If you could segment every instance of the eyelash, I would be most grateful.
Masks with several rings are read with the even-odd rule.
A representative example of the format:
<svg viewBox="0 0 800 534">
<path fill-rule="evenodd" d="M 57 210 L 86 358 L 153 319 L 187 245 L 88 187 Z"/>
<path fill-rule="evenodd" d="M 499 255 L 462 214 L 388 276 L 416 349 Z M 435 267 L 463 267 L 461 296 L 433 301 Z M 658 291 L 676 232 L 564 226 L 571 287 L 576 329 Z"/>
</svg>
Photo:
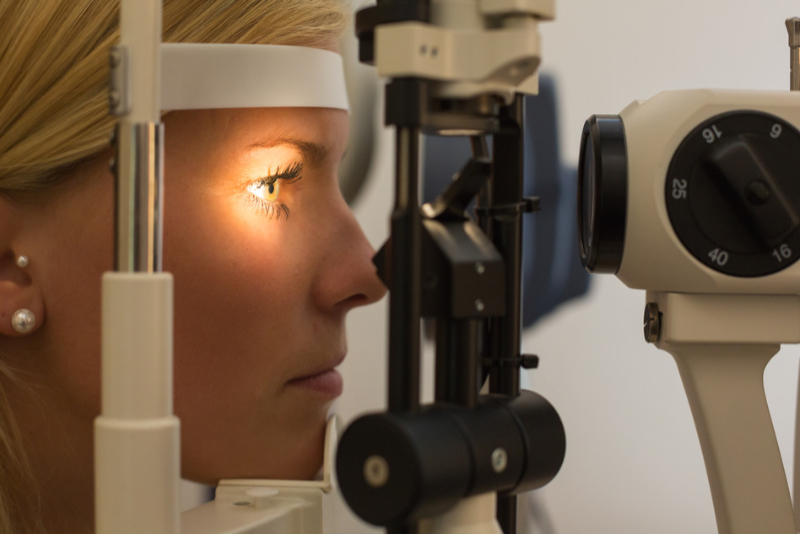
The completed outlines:
<svg viewBox="0 0 800 534">
<path fill-rule="evenodd" d="M 252 187 L 268 187 L 280 180 L 284 181 L 288 184 L 294 183 L 302 178 L 303 163 L 293 163 L 282 172 L 279 166 L 274 174 L 260 179 L 248 184 L 246 189 L 248 202 L 259 214 L 265 216 L 269 221 L 274 217 L 279 220 L 283 215 L 287 220 L 289 216 L 289 208 L 284 203 L 278 202 L 270 202 L 258 197 L 248 190 Z"/>
</svg>

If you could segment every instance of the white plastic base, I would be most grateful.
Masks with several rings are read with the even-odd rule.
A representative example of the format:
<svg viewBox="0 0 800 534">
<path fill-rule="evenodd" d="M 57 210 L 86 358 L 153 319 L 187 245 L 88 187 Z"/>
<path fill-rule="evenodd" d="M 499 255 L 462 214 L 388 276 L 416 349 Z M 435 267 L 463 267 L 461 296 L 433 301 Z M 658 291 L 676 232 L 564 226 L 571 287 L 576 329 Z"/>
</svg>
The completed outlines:
<svg viewBox="0 0 800 534">
<path fill-rule="evenodd" d="M 181 533 L 189 534 L 321 534 L 323 530 L 323 505 L 324 493 L 318 489 L 271 488 L 256 486 L 219 486 L 216 491 L 216 499 L 211 502 L 182 514 Z"/>
<path fill-rule="evenodd" d="M 174 417 L 139 422 L 101 417 L 95 421 L 96 533 L 101 534 L 176 534 L 179 529 L 178 501 L 179 489 L 179 420 Z"/>
<path fill-rule="evenodd" d="M 101 534 L 175 534 L 179 528 L 180 440 L 178 419 L 172 415 L 172 278 L 170 274 L 106 273 L 103 278 L 102 336 L 102 415 L 95 420 L 95 471 L 96 533 Z"/>
<path fill-rule="evenodd" d="M 181 532 L 187 534 L 322 534 L 325 530 L 324 525 L 332 524 L 338 497 L 335 491 L 335 479 L 333 471 L 340 424 L 338 417 L 332 416 L 328 422 L 325 438 L 322 479 L 311 481 L 234 479 L 222 480 L 216 490 L 215 500 L 183 513 L 181 517 Z"/>
<path fill-rule="evenodd" d="M 496 518 L 496 511 L 497 493 L 488 493 L 464 499 L 452 509 L 443 515 L 431 519 L 421 520 L 419 524 L 419 534 L 504 534 Z"/>
</svg>

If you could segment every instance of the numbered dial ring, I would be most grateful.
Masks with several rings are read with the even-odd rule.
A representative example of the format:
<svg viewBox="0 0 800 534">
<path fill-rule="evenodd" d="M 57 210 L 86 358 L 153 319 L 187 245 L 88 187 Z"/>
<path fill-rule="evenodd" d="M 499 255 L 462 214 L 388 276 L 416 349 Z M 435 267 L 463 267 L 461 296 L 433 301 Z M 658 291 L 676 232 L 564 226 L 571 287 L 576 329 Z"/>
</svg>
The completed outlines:
<svg viewBox="0 0 800 534">
<path fill-rule="evenodd" d="M 667 208 L 672 225 L 682 243 L 696 259 L 715 270 L 732 276 L 757 277 L 777 272 L 794 263 L 800 255 L 800 132 L 781 118 L 758 112 L 746 111 L 719 115 L 698 126 L 684 140 L 674 155 L 669 168 L 665 190 Z"/>
</svg>

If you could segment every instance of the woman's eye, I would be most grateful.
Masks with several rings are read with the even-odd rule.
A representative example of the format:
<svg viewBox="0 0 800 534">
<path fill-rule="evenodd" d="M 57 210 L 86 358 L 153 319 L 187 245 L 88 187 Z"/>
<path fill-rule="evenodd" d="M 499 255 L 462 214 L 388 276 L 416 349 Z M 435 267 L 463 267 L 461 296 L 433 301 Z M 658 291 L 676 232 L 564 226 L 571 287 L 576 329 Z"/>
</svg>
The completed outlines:
<svg viewBox="0 0 800 534">
<path fill-rule="evenodd" d="M 280 186 L 280 182 L 276 180 L 271 182 L 267 181 L 268 182 L 261 181 L 250 185 L 247 189 L 251 194 L 264 201 L 269 202 L 276 202 L 279 196 Z"/>
<path fill-rule="evenodd" d="M 282 171 L 279 167 L 274 174 L 251 183 L 246 188 L 246 194 L 249 201 L 258 212 L 270 219 L 276 216 L 279 220 L 282 216 L 288 218 L 289 213 L 289 209 L 287 205 L 279 200 L 280 195 L 281 183 L 284 182 L 288 184 L 292 183 L 300 179 L 303 166 L 299 163 L 295 163 Z"/>
</svg>

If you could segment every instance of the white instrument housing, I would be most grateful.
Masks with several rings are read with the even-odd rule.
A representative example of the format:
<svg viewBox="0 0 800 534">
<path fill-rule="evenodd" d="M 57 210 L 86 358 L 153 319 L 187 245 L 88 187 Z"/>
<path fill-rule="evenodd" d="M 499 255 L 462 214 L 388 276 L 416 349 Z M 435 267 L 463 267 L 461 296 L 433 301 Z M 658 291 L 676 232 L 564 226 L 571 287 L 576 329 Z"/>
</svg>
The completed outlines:
<svg viewBox="0 0 800 534">
<path fill-rule="evenodd" d="M 758 91 L 689 90 L 662 93 L 646 101 L 635 101 L 620 113 L 625 129 L 628 157 L 628 201 L 626 229 L 622 262 L 617 275 L 630 288 L 687 293 L 766 294 L 800 294 L 800 264 L 795 264 L 779 272 L 762 277 L 744 278 L 720 273 L 702 264 L 685 248 L 674 231 L 667 211 L 665 191 L 668 170 L 674 153 L 687 135 L 698 125 L 713 117 L 727 112 L 744 110 L 761 112 L 777 116 L 800 130 L 800 94 L 786 91 Z"/>
<path fill-rule="evenodd" d="M 375 63 L 381 77 L 417 77 L 441 82 L 435 89 L 435 95 L 441 98 L 465 99 L 485 94 L 496 95 L 509 104 L 515 93 L 538 94 L 538 80 L 537 71 L 540 64 L 540 40 L 538 32 L 538 20 L 551 20 L 555 14 L 555 0 L 433 0 L 431 4 L 432 24 L 409 22 L 381 25 L 375 30 Z"/>
</svg>

